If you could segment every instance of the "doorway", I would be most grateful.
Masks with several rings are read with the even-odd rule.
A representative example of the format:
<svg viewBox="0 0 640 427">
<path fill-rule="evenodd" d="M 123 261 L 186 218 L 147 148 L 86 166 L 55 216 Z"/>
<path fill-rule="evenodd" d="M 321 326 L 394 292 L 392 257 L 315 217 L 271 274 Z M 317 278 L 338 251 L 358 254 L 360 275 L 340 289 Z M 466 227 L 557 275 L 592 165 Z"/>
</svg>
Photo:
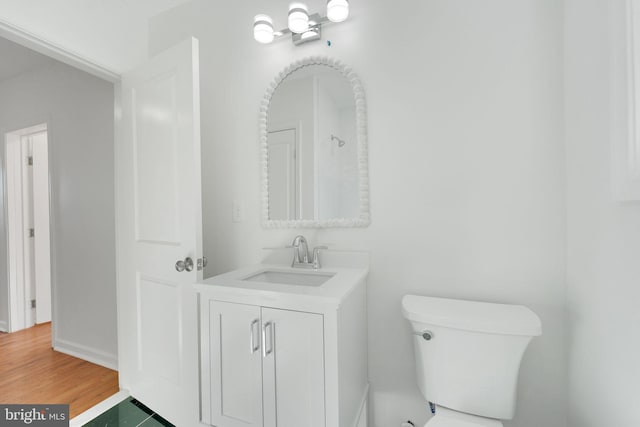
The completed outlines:
<svg viewBox="0 0 640 427">
<path fill-rule="evenodd" d="M 35 325 L 51 321 L 52 315 L 50 241 L 50 227 L 48 129 L 46 123 L 6 133 L 4 151 L 6 178 L 6 196 L 7 263 L 9 291 L 9 332 L 15 332 Z"/>
</svg>

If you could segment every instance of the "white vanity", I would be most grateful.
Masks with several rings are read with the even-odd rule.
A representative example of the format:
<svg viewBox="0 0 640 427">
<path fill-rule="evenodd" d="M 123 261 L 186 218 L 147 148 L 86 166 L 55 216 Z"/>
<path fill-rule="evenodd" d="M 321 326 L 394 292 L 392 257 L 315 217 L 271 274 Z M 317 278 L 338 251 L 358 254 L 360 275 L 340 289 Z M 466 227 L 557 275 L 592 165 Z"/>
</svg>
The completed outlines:
<svg viewBox="0 0 640 427">
<path fill-rule="evenodd" d="M 329 250 L 320 257 L 321 245 L 310 251 L 303 236 L 298 235 L 290 246 L 295 250 L 272 249 L 263 264 L 240 269 L 208 279 L 196 285 L 199 297 L 200 321 L 200 419 L 204 424 L 222 427 L 367 427 L 367 340 L 366 301 L 367 253 Z M 322 57 L 311 57 L 293 63 L 278 74 L 267 90 L 260 111 L 260 141 L 262 186 L 262 223 L 265 228 L 367 227 L 370 223 L 367 154 L 366 108 L 363 86 L 353 71 L 338 61 Z"/>
<path fill-rule="evenodd" d="M 196 285 L 199 294 L 200 328 L 201 422 L 218 427 L 289 427 L 353 427 L 366 425 L 367 369 L 366 282 L 368 271 L 368 255 L 361 253 L 339 253 L 330 251 L 323 255 L 324 266 L 318 270 L 290 267 L 290 252 L 286 251 L 287 257 L 280 256 L 283 262 L 262 264 L 240 269 L 208 279 Z"/>
</svg>

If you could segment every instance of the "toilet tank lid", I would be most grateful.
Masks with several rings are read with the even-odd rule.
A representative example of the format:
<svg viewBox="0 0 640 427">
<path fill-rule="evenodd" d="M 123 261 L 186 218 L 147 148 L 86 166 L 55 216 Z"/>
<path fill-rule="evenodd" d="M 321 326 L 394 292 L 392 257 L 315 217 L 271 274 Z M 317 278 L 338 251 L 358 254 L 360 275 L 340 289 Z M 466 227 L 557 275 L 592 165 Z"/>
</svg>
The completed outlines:
<svg viewBox="0 0 640 427">
<path fill-rule="evenodd" d="M 542 332 L 540 319 L 533 311 L 523 306 L 431 297 L 411 295 L 405 295 L 402 300 L 402 310 L 405 317 L 409 320 L 439 326 L 470 331 L 510 335 L 539 336 Z"/>
</svg>

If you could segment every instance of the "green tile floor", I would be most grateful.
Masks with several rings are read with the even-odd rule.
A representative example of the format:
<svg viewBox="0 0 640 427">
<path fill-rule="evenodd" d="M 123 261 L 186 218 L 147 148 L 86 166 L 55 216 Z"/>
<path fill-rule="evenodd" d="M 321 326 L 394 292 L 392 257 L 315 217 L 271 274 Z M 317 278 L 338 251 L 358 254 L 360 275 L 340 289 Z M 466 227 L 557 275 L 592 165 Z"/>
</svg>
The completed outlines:
<svg viewBox="0 0 640 427">
<path fill-rule="evenodd" d="M 173 425 L 145 406 L 134 398 L 128 398 L 108 410 L 89 422 L 83 425 L 83 427 L 174 427 Z"/>
</svg>

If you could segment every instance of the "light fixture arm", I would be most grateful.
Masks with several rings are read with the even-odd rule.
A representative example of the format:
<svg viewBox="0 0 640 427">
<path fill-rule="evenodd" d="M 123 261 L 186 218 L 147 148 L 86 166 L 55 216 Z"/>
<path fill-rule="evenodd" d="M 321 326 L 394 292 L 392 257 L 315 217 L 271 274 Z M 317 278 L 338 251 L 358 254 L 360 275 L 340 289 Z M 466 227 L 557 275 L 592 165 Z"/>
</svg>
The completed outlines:
<svg viewBox="0 0 640 427">
<path fill-rule="evenodd" d="M 291 34 L 293 43 L 297 45 L 316 40 L 321 39 L 321 28 L 323 24 L 332 22 L 326 16 L 322 16 L 317 13 L 315 13 L 309 16 L 309 28 L 305 33 L 297 34 L 299 33 L 294 33 L 288 28 L 273 32 L 275 40 L 278 40 L 285 36 Z"/>
</svg>

